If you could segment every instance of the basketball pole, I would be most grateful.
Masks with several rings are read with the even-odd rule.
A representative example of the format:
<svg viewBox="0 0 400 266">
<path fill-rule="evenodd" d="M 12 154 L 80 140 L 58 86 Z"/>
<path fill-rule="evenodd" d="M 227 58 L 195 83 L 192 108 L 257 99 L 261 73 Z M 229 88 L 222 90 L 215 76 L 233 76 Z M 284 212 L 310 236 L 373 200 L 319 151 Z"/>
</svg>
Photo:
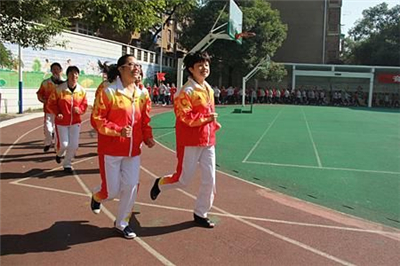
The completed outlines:
<svg viewBox="0 0 400 266">
<path fill-rule="evenodd" d="M 224 11 L 227 5 L 228 4 L 225 4 L 213 26 L 209 33 L 198 43 L 188 52 L 188 54 L 193 53 L 199 51 L 204 51 L 217 39 L 222 39 L 231 40 L 231 39 L 228 34 L 224 34 L 224 30 L 217 33 L 214 33 L 221 28 L 227 25 L 227 23 L 225 23 L 220 26 L 216 28 L 215 27 Z M 177 88 L 178 90 L 182 87 L 183 83 L 183 58 L 178 58 L 177 67 Z"/>
<path fill-rule="evenodd" d="M 245 98 L 246 86 L 246 82 L 255 75 L 258 71 L 259 70 L 264 68 L 268 68 L 270 63 L 270 58 L 268 54 L 267 56 L 262 59 L 253 70 L 250 71 L 247 75 L 242 78 L 242 107 L 246 106 L 245 105 Z M 263 65 L 266 64 L 265 66 Z"/>
<path fill-rule="evenodd" d="M 208 34 L 197 44 L 188 52 L 188 54 L 197 52 L 198 51 L 205 51 L 212 43 L 218 39 L 232 40 L 232 38 L 223 31 L 215 33 L 215 31 L 219 30 L 219 29 L 227 24 L 228 23 L 224 23 L 224 24 L 213 30 Z M 183 81 L 183 58 L 178 58 L 177 82 L 177 86 L 178 90 L 182 87 Z"/>
</svg>

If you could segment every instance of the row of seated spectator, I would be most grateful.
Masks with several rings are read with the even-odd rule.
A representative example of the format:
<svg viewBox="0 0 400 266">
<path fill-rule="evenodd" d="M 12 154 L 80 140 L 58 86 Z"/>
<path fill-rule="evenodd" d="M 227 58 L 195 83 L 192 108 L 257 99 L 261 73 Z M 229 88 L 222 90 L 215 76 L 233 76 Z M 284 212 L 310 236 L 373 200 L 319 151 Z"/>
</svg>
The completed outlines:
<svg viewBox="0 0 400 266">
<path fill-rule="evenodd" d="M 343 106 L 368 106 L 368 92 L 361 87 L 358 87 L 355 91 L 335 90 L 325 90 L 316 87 L 312 89 L 299 88 L 294 90 L 269 88 L 264 89 L 260 88 L 256 90 L 253 88 L 246 89 L 245 102 L 248 103 L 287 104 L 306 105 L 320 105 Z M 220 90 L 217 86 L 213 86 L 216 104 L 242 104 L 242 90 L 237 87 L 231 87 L 226 88 L 222 86 Z M 373 106 L 380 107 L 388 107 L 399 108 L 399 93 L 375 93 L 373 99 Z"/>
</svg>

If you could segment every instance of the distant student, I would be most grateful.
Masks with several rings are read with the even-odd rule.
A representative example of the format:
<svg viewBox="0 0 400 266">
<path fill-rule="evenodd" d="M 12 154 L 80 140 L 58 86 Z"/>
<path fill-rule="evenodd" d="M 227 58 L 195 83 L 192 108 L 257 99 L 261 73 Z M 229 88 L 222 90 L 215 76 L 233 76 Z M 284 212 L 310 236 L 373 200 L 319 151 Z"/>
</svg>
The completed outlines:
<svg viewBox="0 0 400 266">
<path fill-rule="evenodd" d="M 48 152 L 52 144 L 52 140 L 54 135 L 54 129 L 55 125 L 54 120 L 54 114 L 52 114 L 48 106 L 48 100 L 52 92 L 55 91 L 56 87 L 63 82 L 61 78 L 62 72 L 62 68 L 59 63 L 55 62 L 56 63 L 51 64 L 50 68 L 52 75 L 51 77 L 47 79 L 42 82 L 40 87 L 36 94 L 39 101 L 43 103 L 44 119 L 44 149 L 43 147 L 44 152 Z"/>
<path fill-rule="evenodd" d="M 49 102 L 49 110 L 55 115 L 56 135 L 56 155 L 55 159 L 57 163 L 61 163 L 63 155 L 65 156 L 63 162 L 64 172 L 69 173 L 73 173 L 71 162 L 79 146 L 79 137 L 81 125 L 81 115 L 85 113 L 87 108 L 87 99 L 85 90 L 78 84 L 78 80 L 80 71 L 77 66 L 71 66 L 67 68 L 67 81 L 57 87 L 55 91 L 50 95 Z"/>
</svg>

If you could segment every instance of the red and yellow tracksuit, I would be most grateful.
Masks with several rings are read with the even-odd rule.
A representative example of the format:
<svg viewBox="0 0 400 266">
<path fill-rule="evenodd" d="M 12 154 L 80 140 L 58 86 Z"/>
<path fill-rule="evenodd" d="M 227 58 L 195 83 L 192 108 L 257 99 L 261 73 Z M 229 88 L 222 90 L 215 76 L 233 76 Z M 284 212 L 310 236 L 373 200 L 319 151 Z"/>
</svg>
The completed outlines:
<svg viewBox="0 0 400 266">
<path fill-rule="evenodd" d="M 116 225 L 119 229 L 123 230 L 128 224 L 133 206 L 135 201 L 139 179 L 140 162 L 141 146 L 143 141 L 152 138 L 152 130 L 149 124 L 150 118 L 151 101 L 147 89 L 140 89 L 136 86 L 133 94 L 123 86 L 121 81 L 118 77 L 113 83 L 102 82 L 103 88 L 99 88 L 93 109 L 91 119 L 91 123 L 98 133 L 98 149 L 100 173 L 102 182 L 100 187 L 96 188 L 93 195 L 94 199 L 99 202 L 106 200 L 110 200 L 120 195 L 120 201 L 119 209 L 116 221 Z M 122 129 L 127 126 L 132 126 L 132 137 L 122 137 L 121 134 Z"/>
<path fill-rule="evenodd" d="M 215 192 L 215 154 L 216 132 L 221 126 L 215 121 L 210 122 L 210 113 L 215 113 L 214 96 L 214 92 L 206 81 L 203 87 L 190 78 L 187 82 L 174 96 L 174 108 L 176 119 L 176 136 L 177 156 L 178 162 L 176 172 L 172 175 L 167 175 L 160 179 L 159 184 L 160 190 L 184 187 L 190 182 L 194 175 L 194 173 L 198 162 L 201 169 L 201 184 L 194 211 L 196 215 L 205 218 L 212 206 Z"/>
<path fill-rule="evenodd" d="M 79 138 L 81 122 L 81 115 L 85 113 L 88 105 L 85 91 L 78 83 L 73 92 L 68 88 L 68 83 L 64 82 L 57 87 L 55 91 L 52 92 L 48 101 L 48 105 L 49 111 L 55 115 L 56 135 L 56 150 L 57 156 L 65 156 L 63 163 L 64 168 L 71 168 L 71 162 L 79 145 Z M 79 111 L 77 114 L 74 107 L 78 107 Z M 62 119 L 57 115 L 62 114 Z"/>
<path fill-rule="evenodd" d="M 36 92 L 38 100 L 43 103 L 44 119 L 44 137 L 45 135 L 44 144 L 46 146 L 50 146 L 52 143 L 52 138 L 54 131 L 55 124 L 54 123 L 54 116 L 50 111 L 48 107 L 48 100 L 51 94 L 56 88 L 59 85 L 54 82 L 53 82 L 52 78 L 48 78 L 42 82 L 40 87 L 38 91 Z"/>
</svg>

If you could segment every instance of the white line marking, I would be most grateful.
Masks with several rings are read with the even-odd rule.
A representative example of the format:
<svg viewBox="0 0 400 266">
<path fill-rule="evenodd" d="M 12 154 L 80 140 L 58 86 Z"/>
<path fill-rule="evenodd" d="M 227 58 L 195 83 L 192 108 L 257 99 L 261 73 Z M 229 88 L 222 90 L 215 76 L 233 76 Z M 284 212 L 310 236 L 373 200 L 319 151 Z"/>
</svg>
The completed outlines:
<svg viewBox="0 0 400 266">
<path fill-rule="evenodd" d="M 287 167 L 304 168 L 309 169 L 307 168 L 314 169 L 332 170 L 339 171 L 349 171 L 358 172 L 371 173 L 386 174 L 399 175 L 400 173 L 400 172 L 385 171 L 373 170 L 356 169 L 350 168 L 346 168 L 326 167 L 321 167 L 304 165 L 284 164 L 277 163 L 263 162 L 251 161 L 247 161 L 243 163 L 253 164 L 266 165 L 282 167 Z"/>
<path fill-rule="evenodd" d="M 337 262 L 343 265 L 347 265 L 349 266 L 354 264 L 338 258 L 327 253 L 323 252 L 305 244 L 290 238 L 274 232 L 274 231 L 264 228 L 246 220 L 240 217 L 234 215 L 220 208 L 213 206 L 213 208 L 221 212 L 234 219 L 254 228 L 273 236 L 277 238 L 314 253 L 323 257 Z M 141 169 L 147 173 L 155 178 L 159 177 L 153 173 L 142 166 L 141 165 Z M 193 199 L 197 197 L 181 189 L 177 189 L 182 193 Z"/>
<path fill-rule="evenodd" d="M 136 237 L 134 240 L 142 246 L 146 250 L 156 258 L 162 263 L 169 266 L 174 266 L 174 264 L 168 260 L 140 238 Z M 49 190 L 67 193 L 61 190 L 42 187 L 32 185 L 28 184 L 18 183 L 30 179 L 31 177 L 29 177 L 10 182 L 10 184 L 20 185 L 23 186 L 39 188 L 46 190 Z M 28 134 L 37 129 L 43 127 L 43 124 L 29 131 L 17 139 L 6 151 L 0 161 L 1 162 L 15 144 L 21 139 Z M 85 196 L 91 195 L 91 192 L 79 177 L 79 176 L 74 173 L 74 177 L 78 180 L 78 182 L 84 190 L 86 192 Z M 116 219 L 114 215 L 103 206 L 102 211 L 113 221 Z M 95 156 L 92 156 L 73 163 L 76 164 L 95 158 Z M 74 195 L 82 195 L 82 193 L 70 192 L 66 192 Z M 37 177 L 42 175 L 43 173 L 38 174 L 33 176 L 33 177 Z M 60 169 L 62 167 L 58 167 L 50 170 L 50 172 L 56 169 Z M 82 122 L 82 124 L 90 120 L 87 119 Z"/>
<path fill-rule="evenodd" d="M 14 140 L 14 143 L 8 147 L 8 148 L 0 159 L 0 164 L 4 159 L 5 157 L 9 152 L 15 145 L 20 140 L 27 135 L 36 130 L 43 127 L 43 125 L 36 127 L 27 132 L 19 137 L 15 142 Z"/>
<path fill-rule="evenodd" d="M 248 220 L 267 222 L 281 224 L 294 225 L 298 226 L 311 227 L 344 231 L 350 231 L 364 233 L 369 233 L 381 235 L 386 235 L 391 236 L 397 238 L 397 241 L 400 241 L 400 233 L 372 230 L 349 227 L 334 226 L 318 224 L 295 222 L 290 221 L 248 216 L 232 214 L 228 214 L 216 212 L 209 212 L 209 215 L 227 217 L 231 218 L 232 216 Z M 85 190 L 85 193 L 71 191 L 59 189 L 40 186 L 18 182 L 9 182 L 11 184 L 44 190 L 84 197 L 91 198 L 91 193 L 83 183 L 81 179 L 75 177 L 79 184 L 83 184 L 82 188 Z M 136 202 L 135 204 L 143 206 L 168 210 L 178 211 L 192 213 L 193 211 L 192 209 L 188 209 L 176 207 L 140 202 Z M 114 201 L 119 201 L 119 199 L 114 199 Z M 192 195 L 187 195 L 192 198 Z M 102 208 L 103 211 L 104 204 Z"/>
<path fill-rule="evenodd" d="M 247 160 L 253 152 L 257 147 L 261 141 L 264 137 L 275 122 L 279 116 L 282 112 L 283 109 L 281 109 L 274 119 L 270 124 L 268 127 L 261 136 L 247 155 L 242 162 L 246 162 Z"/>
<path fill-rule="evenodd" d="M 0 128 L 6 127 L 14 124 L 26 121 L 37 118 L 42 117 L 44 117 L 44 113 L 42 112 L 38 112 L 40 113 L 34 113 L 26 115 L 25 115 L 7 120 L 3 121 L 0 121 Z"/>
<path fill-rule="evenodd" d="M 314 141 L 313 138 L 309 125 L 307 118 L 303 109 L 303 107 L 301 107 L 302 112 L 305 120 L 306 124 L 310 139 L 312 143 L 314 151 L 318 164 L 318 165 L 321 169 L 322 166 L 319 154 Z"/>
<path fill-rule="evenodd" d="M 174 133 L 175 133 L 175 131 L 171 131 L 166 133 L 156 137 L 158 139 L 171 134 Z"/>
<path fill-rule="evenodd" d="M 135 241 L 147 251 L 162 263 L 165 265 L 173 266 L 176 264 L 174 264 L 166 258 L 160 253 L 158 252 L 139 237 L 135 237 L 134 240 Z M 91 192 L 84 182 L 83 182 L 79 176 L 74 173 L 74 176 L 82 188 L 85 192 L 87 196 L 91 197 Z M 116 219 L 112 212 L 107 209 L 103 204 L 102 208 L 102 212 L 113 221 L 117 220 Z"/>
</svg>

